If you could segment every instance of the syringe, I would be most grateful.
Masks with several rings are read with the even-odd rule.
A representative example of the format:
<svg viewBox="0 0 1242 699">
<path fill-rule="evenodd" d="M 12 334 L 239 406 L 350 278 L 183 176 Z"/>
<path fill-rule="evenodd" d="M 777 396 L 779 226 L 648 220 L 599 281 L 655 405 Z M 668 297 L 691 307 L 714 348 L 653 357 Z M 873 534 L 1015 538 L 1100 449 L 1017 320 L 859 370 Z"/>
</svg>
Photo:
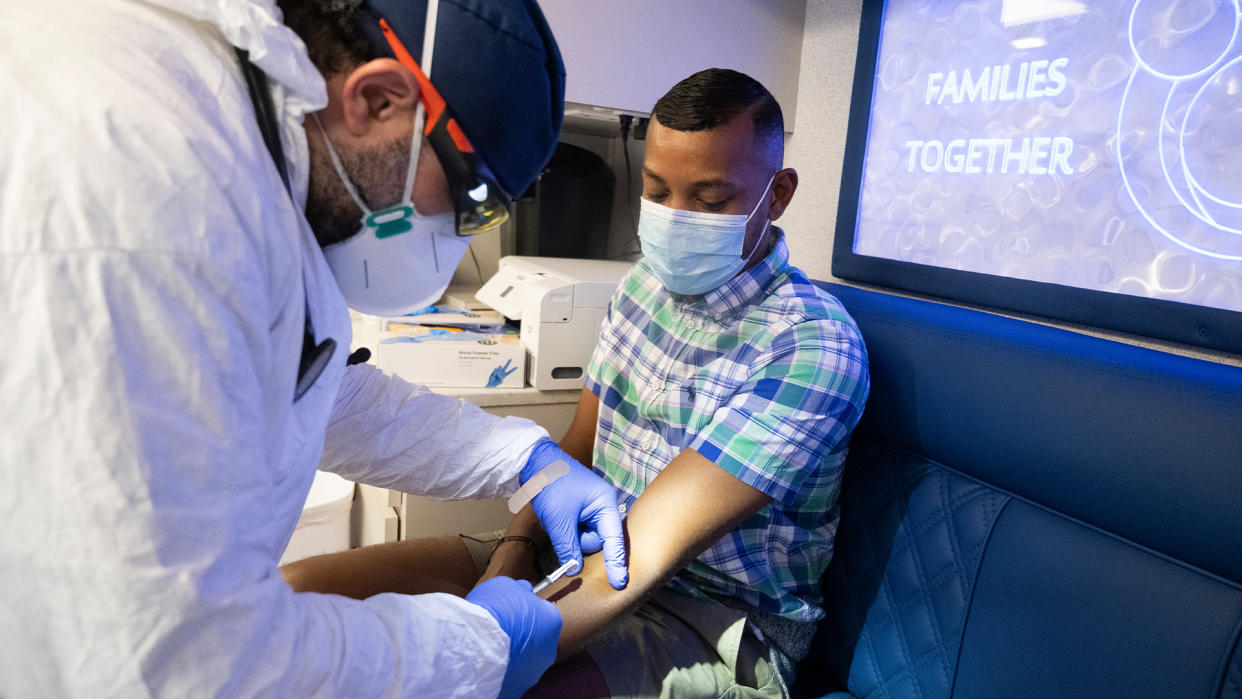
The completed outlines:
<svg viewBox="0 0 1242 699">
<path fill-rule="evenodd" d="M 533 588 L 533 593 L 538 593 L 551 584 L 557 581 L 569 571 L 577 566 L 577 561 L 571 560 L 562 565 L 548 575 Z"/>
</svg>

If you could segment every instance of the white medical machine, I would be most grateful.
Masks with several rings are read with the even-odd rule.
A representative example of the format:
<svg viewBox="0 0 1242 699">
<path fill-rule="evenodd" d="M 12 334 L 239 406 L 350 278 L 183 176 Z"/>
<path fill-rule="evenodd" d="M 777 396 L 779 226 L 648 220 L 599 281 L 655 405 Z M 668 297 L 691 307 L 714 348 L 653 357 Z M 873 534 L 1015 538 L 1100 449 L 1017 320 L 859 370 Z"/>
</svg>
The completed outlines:
<svg viewBox="0 0 1242 699">
<path fill-rule="evenodd" d="M 497 273 L 477 292 L 476 298 L 510 319 L 521 321 L 520 339 L 527 352 L 528 383 L 540 390 L 574 389 L 582 387 L 592 352 L 599 337 L 599 328 L 607 311 L 609 299 L 634 263 L 627 262 L 543 257 L 507 256 L 500 259 Z"/>
</svg>

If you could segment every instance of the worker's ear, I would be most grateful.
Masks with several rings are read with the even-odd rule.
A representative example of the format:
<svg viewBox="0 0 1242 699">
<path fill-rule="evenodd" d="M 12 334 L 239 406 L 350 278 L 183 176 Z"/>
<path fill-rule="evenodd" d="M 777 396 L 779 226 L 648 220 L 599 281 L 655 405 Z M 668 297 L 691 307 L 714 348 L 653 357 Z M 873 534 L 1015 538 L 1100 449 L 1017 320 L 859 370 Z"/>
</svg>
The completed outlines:
<svg viewBox="0 0 1242 699">
<path fill-rule="evenodd" d="M 351 72 L 345 79 L 341 92 L 342 114 L 346 127 L 353 136 L 364 137 L 374 128 L 391 126 L 396 119 L 408 129 L 408 122 L 418 103 L 419 89 L 416 79 L 412 73 L 395 60 L 388 58 L 381 58 L 364 63 Z"/>
<path fill-rule="evenodd" d="M 798 184 L 798 174 L 793 168 L 785 168 L 776 173 L 773 180 L 772 189 L 774 200 L 769 210 L 769 219 L 774 221 L 782 215 L 792 199 Z"/>
</svg>

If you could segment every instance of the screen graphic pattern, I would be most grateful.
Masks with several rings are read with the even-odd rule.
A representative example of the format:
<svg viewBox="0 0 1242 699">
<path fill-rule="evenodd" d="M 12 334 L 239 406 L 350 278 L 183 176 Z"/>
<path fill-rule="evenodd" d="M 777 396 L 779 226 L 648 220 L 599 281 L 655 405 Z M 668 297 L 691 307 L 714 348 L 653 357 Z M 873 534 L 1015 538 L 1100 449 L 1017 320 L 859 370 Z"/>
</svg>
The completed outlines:
<svg viewBox="0 0 1242 699">
<path fill-rule="evenodd" d="M 882 25 L 854 250 L 857 254 L 1015 278 L 1242 311 L 1242 26 L 1240 0 L 1128 0 L 1094 3 L 1065 0 L 889 0 Z"/>
</svg>

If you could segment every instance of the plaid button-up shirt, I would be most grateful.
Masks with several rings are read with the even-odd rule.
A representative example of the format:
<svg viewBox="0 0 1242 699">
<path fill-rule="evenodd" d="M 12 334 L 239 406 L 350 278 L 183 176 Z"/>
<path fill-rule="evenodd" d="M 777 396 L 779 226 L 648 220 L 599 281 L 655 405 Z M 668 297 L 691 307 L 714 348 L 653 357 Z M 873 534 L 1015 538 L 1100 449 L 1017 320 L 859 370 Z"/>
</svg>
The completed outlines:
<svg viewBox="0 0 1242 699">
<path fill-rule="evenodd" d="M 710 547 L 670 584 L 685 594 L 730 598 L 793 621 L 812 621 L 821 617 L 819 579 L 830 559 L 839 513 L 837 498 L 849 434 L 861 415 L 869 387 L 865 348 L 854 322 L 833 296 L 811 284 L 800 270 L 790 265 L 782 233 L 770 254 L 757 265 L 700 298 L 672 296 L 640 260 L 612 298 L 588 372 L 587 387 L 601 399 L 592 466 L 620 490 L 627 507 L 677 454 L 690 448 L 774 500 Z"/>
</svg>

